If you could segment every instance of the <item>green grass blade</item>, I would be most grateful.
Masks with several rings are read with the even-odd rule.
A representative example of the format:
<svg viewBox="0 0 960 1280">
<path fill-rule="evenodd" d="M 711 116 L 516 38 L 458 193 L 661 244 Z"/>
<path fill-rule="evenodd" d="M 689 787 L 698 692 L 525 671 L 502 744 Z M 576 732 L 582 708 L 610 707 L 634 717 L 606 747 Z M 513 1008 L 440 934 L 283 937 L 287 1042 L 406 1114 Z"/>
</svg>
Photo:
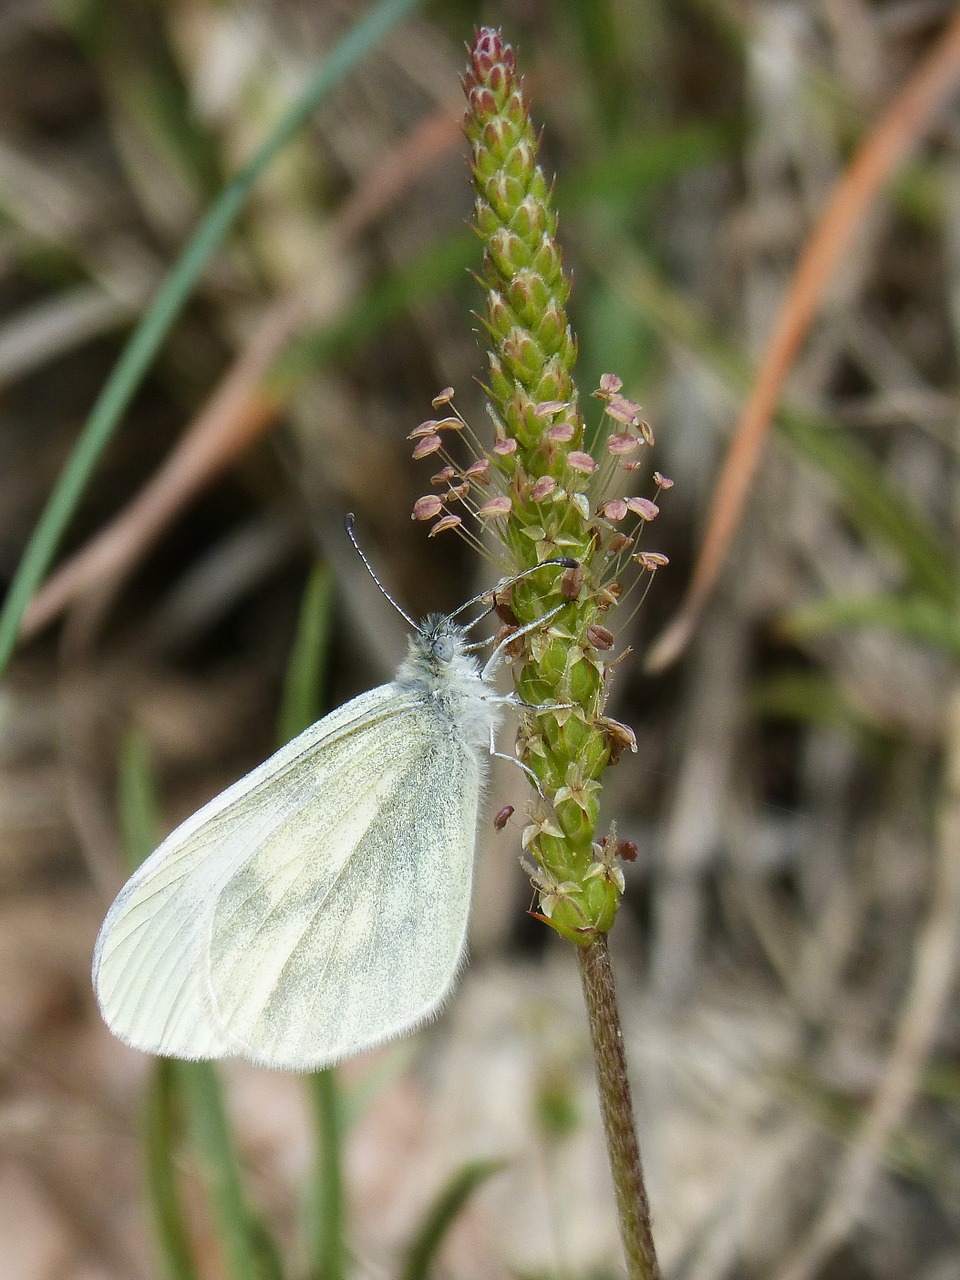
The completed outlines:
<svg viewBox="0 0 960 1280">
<path fill-rule="evenodd" d="M 428 1280 L 435 1257 L 449 1229 L 472 1194 L 491 1177 L 505 1167 L 505 1161 L 481 1160 L 468 1163 L 456 1172 L 434 1201 L 408 1250 L 400 1274 L 401 1280 Z"/>
<path fill-rule="evenodd" d="M 214 1226 L 229 1280 L 273 1280 L 281 1275 L 276 1250 L 263 1228 L 251 1218 L 245 1203 L 238 1164 L 232 1148 L 220 1083 L 214 1067 L 208 1063 L 183 1063 L 158 1060 L 148 1088 L 144 1134 L 146 1161 L 146 1193 L 164 1273 L 172 1280 L 194 1280 L 196 1273 L 191 1260 L 189 1240 L 175 1168 L 176 1124 L 178 1109 L 185 1111 L 187 1126 L 207 1183 Z M 124 843 L 132 870 L 158 843 L 161 821 L 146 741 L 141 734 L 132 731 L 124 741 L 119 770 L 119 804 Z"/>
<path fill-rule="evenodd" d="M 883 728 L 860 708 L 852 704 L 830 677 L 814 670 L 786 670 L 761 680 L 751 695 L 751 709 L 760 716 L 802 725 L 834 730 L 847 735 L 863 759 L 875 759 L 883 749 Z"/>
<path fill-rule="evenodd" d="M 881 627 L 938 648 L 955 657 L 960 657 L 960 623 L 953 608 L 946 608 L 937 601 L 926 597 L 909 597 L 882 594 L 833 597 L 817 600 L 790 612 L 781 625 L 791 639 L 801 639 L 828 631 L 868 626 Z"/>
<path fill-rule="evenodd" d="M 310 1103 L 313 1110 L 317 1152 L 311 1187 L 309 1225 L 310 1274 L 320 1280 L 342 1280 L 345 1273 L 345 1233 L 346 1217 L 342 1165 L 345 1120 L 342 1097 L 334 1069 L 329 1069 L 307 1076 Z"/>
<path fill-rule="evenodd" d="M 468 231 L 460 232 L 433 246 L 408 266 L 367 289 L 333 324 L 305 332 L 291 343 L 271 370 L 270 383 L 282 393 L 299 382 L 315 368 L 344 353 L 354 351 L 413 305 L 454 284 L 476 258 L 476 235 Z"/>
<path fill-rule="evenodd" d="M 315 368 L 360 346 L 416 304 L 457 283 L 476 262 L 477 236 L 467 229 L 446 238 L 399 271 L 371 286 L 331 325 L 305 333 L 292 342 L 271 371 L 271 384 L 282 390 L 294 385 Z M 602 198 L 636 199 L 638 192 L 656 189 L 661 183 L 730 151 L 739 127 L 734 121 L 684 126 L 662 132 L 642 145 L 636 144 L 618 150 L 558 183 L 558 201 L 571 210 Z"/>
<path fill-rule="evenodd" d="M 314 1120 L 316 1159 L 309 1195 L 308 1238 L 311 1274 L 321 1280 L 343 1280 L 345 1255 L 345 1210 L 342 1167 L 344 1119 L 340 1093 L 334 1071 L 328 1069 L 305 1077 Z M 316 564 L 308 577 L 287 672 L 277 734 L 282 745 L 319 718 L 322 706 L 327 653 L 332 615 L 333 575 L 328 565 Z"/>
<path fill-rule="evenodd" d="M 849 519 L 865 534 L 880 540 L 897 553 L 917 589 L 932 596 L 948 609 L 956 607 L 958 588 L 957 570 L 954 558 L 933 528 L 912 513 L 869 452 L 844 432 L 788 409 L 781 409 L 775 419 L 781 438 L 790 445 L 795 453 L 834 481 Z"/>
<path fill-rule="evenodd" d="M 368 1065 L 362 1076 L 352 1079 L 349 1092 L 344 1091 L 341 1097 L 344 1131 L 348 1133 L 370 1108 L 409 1068 L 414 1055 L 413 1043 L 408 1039 L 402 1039 L 391 1044 L 388 1049 L 377 1054 L 373 1063 Z"/>
<path fill-rule="evenodd" d="M 317 563 L 312 569 L 306 585 L 295 638 L 286 672 L 283 696 L 278 721 L 278 742 L 282 746 L 318 719 L 321 711 L 331 619 L 333 576 L 329 565 Z"/>
<path fill-rule="evenodd" d="M 192 1137 L 205 1169 L 218 1235 L 230 1280 L 245 1280 L 253 1275 L 261 1280 L 282 1280 L 282 1267 L 278 1251 L 262 1223 L 252 1217 L 245 1204 L 240 1174 L 230 1139 L 219 1079 L 208 1063 L 182 1063 L 181 1087 L 187 1099 Z M 282 745 L 319 716 L 331 617 L 333 579 L 329 565 L 315 564 L 308 578 L 286 677 L 284 695 L 278 720 L 278 738 Z M 326 1280 L 342 1280 L 343 1202 L 341 1186 L 341 1142 L 336 1084 L 330 1071 L 308 1077 L 312 1097 L 321 1097 L 319 1128 L 322 1133 L 322 1248 L 320 1255 L 328 1265 L 316 1272 Z"/>
<path fill-rule="evenodd" d="M 285 1280 L 286 1273 L 277 1245 L 259 1218 L 253 1217 L 250 1221 L 251 1238 L 259 1280 Z"/>
<path fill-rule="evenodd" d="M 228 184 L 202 221 L 132 335 L 97 400 L 29 542 L 0 613 L 0 675 L 4 671 L 14 650 L 23 612 L 50 565 L 61 538 L 100 457 L 169 330 L 190 295 L 205 266 L 237 216 L 254 184 L 318 104 L 391 28 L 419 4 L 422 0 L 383 0 L 342 39 L 245 168 Z"/>
<path fill-rule="evenodd" d="M 697 121 L 649 131 L 641 138 L 633 138 L 573 172 L 557 185 L 557 203 L 571 211 L 602 199 L 607 212 L 612 206 L 632 207 L 643 193 L 656 191 L 663 183 L 691 170 L 730 159 L 746 131 L 741 120 L 730 118 L 721 120 Z"/>
<path fill-rule="evenodd" d="M 590 86 L 584 97 L 592 106 L 603 136 L 614 137 L 619 135 L 627 123 L 630 105 L 637 101 L 637 84 L 630 82 L 625 64 L 627 56 L 622 37 L 621 20 L 614 13 L 614 7 L 605 0 L 575 0 L 558 10 L 571 26 L 579 41 L 579 63 Z"/>
<path fill-rule="evenodd" d="M 177 1089 L 184 1102 L 191 1142 L 198 1157 L 207 1191 L 216 1238 L 220 1249 L 225 1276 L 230 1280 L 263 1280 L 259 1258 L 264 1249 L 247 1207 L 237 1160 L 231 1139 L 221 1086 L 213 1065 L 206 1062 L 176 1062 Z"/>
<path fill-rule="evenodd" d="M 125 735 L 121 748 L 118 773 L 118 805 L 123 848 L 129 870 L 134 870 L 158 844 L 161 837 L 160 807 L 146 737 L 138 730 L 132 729 Z"/>
<path fill-rule="evenodd" d="M 169 1280 L 198 1280 L 198 1273 L 193 1263 L 186 1224 L 175 1171 L 175 1154 L 178 1115 L 176 1077 L 176 1063 L 167 1059 L 155 1062 L 149 1083 L 144 1110 L 143 1134 L 146 1168 L 146 1189 L 154 1230 L 155 1242 L 163 1275 Z"/>
<path fill-rule="evenodd" d="M 170 178 L 186 186 L 191 197 L 214 198 L 224 179 L 214 134 L 198 114 L 178 63 L 170 48 L 170 38 L 158 5 L 149 13 L 132 5 L 123 7 L 105 2 L 78 4 L 71 0 L 50 0 L 58 18 L 94 67 L 120 115 L 144 137 L 153 156 L 170 169 Z"/>
</svg>

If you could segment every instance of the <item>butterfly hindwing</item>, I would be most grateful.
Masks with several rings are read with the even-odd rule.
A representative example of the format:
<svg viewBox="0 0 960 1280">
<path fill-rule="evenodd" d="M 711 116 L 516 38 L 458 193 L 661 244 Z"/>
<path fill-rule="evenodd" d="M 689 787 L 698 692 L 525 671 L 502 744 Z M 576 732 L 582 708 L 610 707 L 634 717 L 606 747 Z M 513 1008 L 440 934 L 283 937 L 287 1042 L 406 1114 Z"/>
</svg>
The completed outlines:
<svg viewBox="0 0 960 1280">
<path fill-rule="evenodd" d="M 380 732 L 379 726 L 410 709 L 411 700 L 393 685 L 386 685 L 360 696 L 318 722 L 179 826 L 139 868 L 120 892 L 101 927 L 93 960 L 93 981 L 105 1020 L 123 1041 L 150 1052 L 188 1058 L 220 1057 L 232 1051 L 211 1015 L 209 976 L 210 921 L 223 887 L 259 849 L 310 805 L 320 790 L 332 784 L 333 760 L 347 744 Z"/>
</svg>

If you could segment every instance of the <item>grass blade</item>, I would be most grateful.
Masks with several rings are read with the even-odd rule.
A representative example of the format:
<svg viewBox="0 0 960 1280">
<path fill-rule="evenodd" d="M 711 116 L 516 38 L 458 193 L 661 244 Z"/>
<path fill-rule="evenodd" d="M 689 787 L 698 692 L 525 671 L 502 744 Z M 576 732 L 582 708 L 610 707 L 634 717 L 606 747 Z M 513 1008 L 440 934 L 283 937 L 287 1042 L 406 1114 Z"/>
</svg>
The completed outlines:
<svg viewBox="0 0 960 1280">
<path fill-rule="evenodd" d="M 143 1112 L 143 1135 L 145 1159 L 145 1192 L 153 1225 L 155 1242 L 163 1274 L 170 1280 L 197 1280 L 198 1274 L 192 1260 L 187 1227 L 175 1171 L 175 1154 L 178 1119 L 176 1064 L 168 1060 L 157 1060 L 150 1077 Z M 130 871 L 139 865 L 159 841 L 161 828 L 160 810 L 146 737 L 140 732 L 132 729 L 124 738 L 119 761 L 118 796 L 123 846 Z"/>
<path fill-rule="evenodd" d="M 118 802 L 122 844 L 128 868 L 132 872 L 159 843 L 161 832 L 160 807 L 146 737 L 138 730 L 132 729 L 125 735 L 121 749 L 118 773 Z"/>
<path fill-rule="evenodd" d="M 308 331 L 291 342 L 272 370 L 270 382 L 284 392 L 316 367 L 347 352 L 352 352 L 413 306 L 464 279 L 476 256 L 476 235 L 467 228 L 446 238 L 388 277 L 370 286 L 336 322 L 320 329 Z M 602 200 L 636 201 L 639 195 L 690 169 L 727 153 L 738 133 L 735 121 L 682 126 L 616 151 L 602 160 L 558 183 L 558 198 L 572 210 Z"/>
<path fill-rule="evenodd" d="M 309 1240 L 311 1274 L 319 1280 L 342 1280 L 345 1273 L 345 1206 L 342 1165 L 343 1138 L 345 1126 L 343 1104 L 335 1072 L 332 1068 L 311 1074 L 306 1081 L 313 1110 L 317 1152 L 310 1197 Z"/>
<path fill-rule="evenodd" d="M 333 577 L 328 564 L 315 564 L 308 578 L 298 621 L 297 631 L 286 672 L 282 703 L 278 719 L 278 743 L 282 746 L 314 722 L 320 715 L 331 621 Z"/>
<path fill-rule="evenodd" d="M 190 1138 L 200 1161 L 225 1274 L 230 1280 L 262 1280 L 263 1275 L 259 1261 L 263 1248 L 247 1207 L 237 1160 L 231 1140 L 221 1086 L 214 1068 L 209 1062 L 176 1062 L 174 1066 L 177 1087 L 185 1105 Z"/>
<path fill-rule="evenodd" d="M 814 601 L 792 611 L 781 623 L 786 633 L 792 639 L 802 639 L 828 631 L 860 627 L 882 627 L 938 648 L 955 657 L 960 656 L 960 628 L 954 611 L 927 597 L 882 595 L 869 595 L 829 597 Z"/>
<path fill-rule="evenodd" d="M 448 1231 L 472 1194 L 490 1178 L 505 1167 L 505 1162 L 496 1160 L 480 1160 L 466 1164 L 456 1172 L 440 1193 L 429 1210 L 420 1229 L 409 1247 L 400 1275 L 402 1280 L 428 1280 L 435 1257 Z"/>
<path fill-rule="evenodd" d="M 318 104 L 395 24 L 416 6 L 421 0 L 382 0 L 365 19 L 352 28 L 324 62 L 297 101 L 288 109 L 257 153 L 222 192 L 197 229 L 134 332 L 97 399 L 23 555 L 0 614 L 0 675 L 5 669 L 15 646 L 24 609 L 48 570 L 62 536 L 99 459 L 170 328 L 186 302 L 207 263 L 236 218 L 254 184 Z"/>
<path fill-rule="evenodd" d="M 956 598 L 957 586 L 954 559 L 936 531 L 923 519 L 911 511 L 868 451 L 830 422 L 784 407 L 774 417 L 782 438 L 795 453 L 833 480 L 844 511 L 865 536 L 892 548 L 909 575 L 913 586 L 949 607 Z M 754 376 L 742 352 L 715 332 L 703 314 L 663 278 L 610 228 L 597 258 L 600 269 L 605 270 L 614 287 L 668 337 L 692 349 L 738 391 L 747 391 Z"/>
<path fill-rule="evenodd" d="M 211 1063 L 185 1063 L 159 1059 L 154 1066 L 145 1106 L 146 1192 L 163 1269 L 169 1280 L 195 1280 L 197 1273 L 192 1262 L 186 1220 L 177 1183 L 175 1156 L 178 1109 L 186 1112 L 187 1127 L 204 1172 L 216 1234 L 229 1280 L 273 1280 L 281 1274 L 275 1248 L 262 1227 L 253 1220 L 245 1204 L 239 1169 L 230 1138 L 220 1081 Z M 124 842 L 131 870 L 157 845 L 161 822 L 146 740 L 134 731 L 127 736 L 120 759 L 119 802 Z"/>
<path fill-rule="evenodd" d="M 146 1189 L 154 1230 L 155 1241 L 163 1274 L 170 1280 L 198 1280 L 198 1273 L 193 1263 L 185 1220 L 175 1172 L 175 1157 L 178 1111 L 176 1064 L 168 1058 L 156 1061 L 149 1083 L 143 1116 L 143 1135 L 146 1169 Z"/>
<path fill-rule="evenodd" d="M 950 551 L 933 525 L 911 511 L 868 450 L 845 433 L 785 408 L 774 419 L 783 440 L 791 445 L 795 455 L 816 466 L 834 482 L 847 515 L 865 536 L 881 541 L 897 554 L 909 575 L 912 587 L 931 596 L 947 609 L 955 607 L 958 586 L 956 566 Z"/>
</svg>

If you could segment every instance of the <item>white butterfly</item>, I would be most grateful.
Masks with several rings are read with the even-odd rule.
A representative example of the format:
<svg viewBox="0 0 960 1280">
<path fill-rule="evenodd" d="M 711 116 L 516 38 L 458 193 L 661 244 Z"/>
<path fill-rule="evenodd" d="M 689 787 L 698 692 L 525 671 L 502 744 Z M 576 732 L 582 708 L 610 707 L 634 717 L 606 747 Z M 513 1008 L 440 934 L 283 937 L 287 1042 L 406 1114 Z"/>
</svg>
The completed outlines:
<svg viewBox="0 0 960 1280">
<path fill-rule="evenodd" d="M 479 804 L 503 698 L 491 685 L 497 650 L 482 670 L 471 653 L 465 629 L 444 615 L 432 615 L 416 630 L 394 681 L 361 695 L 323 718 L 180 825 L 130 878 L 110 908 L 96 942 L 92 978 L 103 1017 L 120 1040 L 147 1052 L 190 1060 L 239 1056 L 268 1067 L 311 1070 L 327 1066 L 413 1028 L 436 1012 L 452 987 L 464 957 Z"/>
</svg>

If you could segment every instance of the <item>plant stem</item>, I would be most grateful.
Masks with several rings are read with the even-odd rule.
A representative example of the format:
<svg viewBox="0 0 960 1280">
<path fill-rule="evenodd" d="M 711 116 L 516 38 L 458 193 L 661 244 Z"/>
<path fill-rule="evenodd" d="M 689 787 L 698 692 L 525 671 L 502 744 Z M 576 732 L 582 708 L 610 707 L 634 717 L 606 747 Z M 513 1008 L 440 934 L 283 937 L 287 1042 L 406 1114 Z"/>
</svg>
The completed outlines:
<svg viewBox="0 0 960 1280">
<path fill-rule="evenodd" d="M 629 842 L 598 834 L 601 777 L 625 749 L 637 750 L 633 731 L 604 716 L 610 662 L 603 656 L 616 639 L 601 622 L 622 595 L 616 577 L 630 561 L 651 573 L 667 558 L 636 553 L 638 530 L 659 512 L 655 503 L 638 496 L 620 497 L 625 478 L 641 465 L 635 455 L 654 442 L 639 405 L 621 395 L 622 380 L 607 372 L 594 394 L 607 405 L 596 457 L 586 451 L 586 425 L 574 376 L 577 344 L 565 312 L 571 286 L 563 270 L 551 189 L 537 160 L 539 136 L 532 122 L 513 48 L 492 27 L 478 30 L 463 83 L 468 105 L 465 121 L 476 197 L 474 223 L 484 245 L 482 278 L 487 306 L 481 318 L 489 338 L 489 394 L 496 435 L 493 449 L 460 474 L 450 465 L 433 480 L 450 485 L 451 501 L 470 491 L 474 471 L 495 488 L 476 495 L 478 517 L 491 521 L 501 539 L 505 565 L 525 570 L 561 555 L 572 561 L 565 574 L 526 579 L 511 587 L 507 620 L 526 641 L 513 669 L 516 693 L 536 714 L 523 725 L 518 742 L 518 757 L 538 783 L 522 845 L 537 865 L 533 879 L 539 891 L 537 918 L 577 944 L 621 1232 L 630 1280 L 659 1280 L 606 937 L 625 887 L 621 861 L 631 860 Z M 436 520 L 431 535 L 462 524 L 434 493 L 417 501 L 414 518 Z M 418 429 L 414 458 L 440 452 L 445 422 L 430 421 Z M 671 483 L 656 475 L 658 490 Z"/>
<path fill-rule="evenodd" d="M 649 1205 L 643 1174 L 613 975 L 606 934 L 600 932 L 588 945 L 576 947 L 589 1022 L 603 1123 L 614 1186 L 621 1234 L 630 1280 L 660 1280 L 661 1275 L 653 1240 Z"/>
</svg>

